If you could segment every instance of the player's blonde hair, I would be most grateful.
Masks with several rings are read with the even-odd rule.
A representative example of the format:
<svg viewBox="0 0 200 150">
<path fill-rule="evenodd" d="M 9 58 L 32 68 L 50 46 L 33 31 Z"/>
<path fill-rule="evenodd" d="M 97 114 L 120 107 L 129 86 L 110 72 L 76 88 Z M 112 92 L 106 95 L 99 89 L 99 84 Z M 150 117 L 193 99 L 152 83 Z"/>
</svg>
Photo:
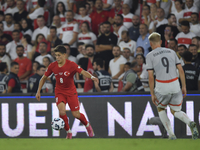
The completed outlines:
<svg viewBox="0 0 200 150">
<path fill-rule="evenodd" d="M 153 34 L 150 34 L 148 38 L 150 42 L 157 43 L 161 41 L 161 35 L 159 33 L 155 32 L 151 33 Z"/>
</svg>

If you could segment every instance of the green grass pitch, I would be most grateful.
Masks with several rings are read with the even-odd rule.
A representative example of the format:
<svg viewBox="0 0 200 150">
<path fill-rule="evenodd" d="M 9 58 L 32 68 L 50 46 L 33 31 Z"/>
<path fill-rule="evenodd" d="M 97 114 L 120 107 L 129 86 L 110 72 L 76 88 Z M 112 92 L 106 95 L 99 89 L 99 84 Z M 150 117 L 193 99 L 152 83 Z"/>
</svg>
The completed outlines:
<svg viewBox="0 0 200 150">
<path fill-rule="evenodd" d="M 39 138 L 35 139 L 34 138 L 30 139 L 15 139 L 9 138 L 11 139 L 0 139 L 0 150 L 199 150 L 200 148 L 200 140 L 184 139 L 171 140 L 165 139 L 119 139 L 115 138 L 101 139 L 93 138 L 95 139 L 83 139 L 75 138 L 71 140 L 63 139 L 42 139 L 44 138 L 38 139 Z"/>
</svg>

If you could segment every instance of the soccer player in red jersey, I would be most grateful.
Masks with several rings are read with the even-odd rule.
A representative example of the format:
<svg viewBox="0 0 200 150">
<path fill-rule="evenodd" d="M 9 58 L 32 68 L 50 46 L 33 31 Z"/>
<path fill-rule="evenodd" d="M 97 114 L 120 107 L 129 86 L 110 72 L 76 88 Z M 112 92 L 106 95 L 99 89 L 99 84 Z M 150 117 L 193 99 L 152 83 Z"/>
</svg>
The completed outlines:
<svg viewBox="0 0 200 150">
<path fill-rule="evenodd" d="M 95 82 L 99 83 L 99 79 L 93 76 L 88 72 L 84 70 L 75 63 L 66 59 L 66 50 L 64 46 L 60 45 L 56 47 L 54 51 L 55 51 L 56 61 L 50 64 L 48 68 L 43 76 L 40 81 L 36 96 L 37 100 L 40 101 L 40 92 L 43 85 L 47 79 L 49 75 L 51 75 L 53 72 L 56 78 L 56 82 L 55 93 L 56 102 L 59 112 L 60 118 L 62 118 L 65 122 L 65 129 L 67 132 L 67 139 L 71 139 L 72 137 L 72 133 L 69 126 L 68 122 L 68 118 L 66 114 L 66 108 L 65 106 L 67 102 L 71 110 L 73 116 L 81 121 L 81 123 L 85 125 L 88 133 L 90 137 L 94 137 L 94 133 L 92 128 L 89 122 L 88 122 L 83 114 L 79 112 L 79 102 L 77 93 L 73 78 L 75 73 L 77 72 L 81 74 L 87 78 L 90 78 Z"/>
</svg>

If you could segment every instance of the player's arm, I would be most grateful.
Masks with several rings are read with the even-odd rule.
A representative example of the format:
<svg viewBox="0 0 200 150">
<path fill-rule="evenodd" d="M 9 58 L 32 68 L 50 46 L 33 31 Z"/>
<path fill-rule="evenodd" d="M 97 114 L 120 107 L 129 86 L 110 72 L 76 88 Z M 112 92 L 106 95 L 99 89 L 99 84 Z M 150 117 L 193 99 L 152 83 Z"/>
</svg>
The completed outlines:
<svg viewBox="0 0 200 150">
<path fill-rule="evenodd" d="M 182 64 L 178 64 L 177 66 L 177 70 L 178 69 L 181 82 L 182 88 L 183 97 L 185 98 L 186 96 L 187 91 L 186 90 L 186 85 L 185 78 L 185 74 L 181 65 Z"/>
<path fill-rule="evenodd" d="M 43 75 L 41 79 L 40 80 L 38 88 L 36 95 L 36 98 L 39 102 L 40 100 L 40 92 L 42 88 L 48 77 L 44 75 Z"/>
<path fill-rule="evenodd" d="M 152 70 L 148 70 L 149 79 L 149 83 L 150 91 L 152 99 L 152 101 L 157 107 L 156 100 L 157 99 L 154 92 L 154 71 Z"/>
<path fill-rule="evenodd" d="M 99 82 L 98 78 L 95 77 L 88 72 L 89 71 L 82 70 L 81 73 L 84 77 L 89 78 L 96 82 L 97 82 L 98 85 L 99 83 Z"/>
</svg>

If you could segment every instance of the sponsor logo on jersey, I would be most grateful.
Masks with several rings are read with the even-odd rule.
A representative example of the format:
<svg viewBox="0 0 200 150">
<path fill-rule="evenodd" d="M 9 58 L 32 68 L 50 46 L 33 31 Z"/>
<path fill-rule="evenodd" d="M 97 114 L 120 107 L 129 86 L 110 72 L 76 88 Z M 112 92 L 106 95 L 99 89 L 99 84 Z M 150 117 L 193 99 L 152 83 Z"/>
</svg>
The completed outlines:
<svg viewBox="0 0 200 150">
<path fill-rule="evenodd" d="M 59 75 L 63 75 L 63 72 L 60 72 Z"/>
</svg>

